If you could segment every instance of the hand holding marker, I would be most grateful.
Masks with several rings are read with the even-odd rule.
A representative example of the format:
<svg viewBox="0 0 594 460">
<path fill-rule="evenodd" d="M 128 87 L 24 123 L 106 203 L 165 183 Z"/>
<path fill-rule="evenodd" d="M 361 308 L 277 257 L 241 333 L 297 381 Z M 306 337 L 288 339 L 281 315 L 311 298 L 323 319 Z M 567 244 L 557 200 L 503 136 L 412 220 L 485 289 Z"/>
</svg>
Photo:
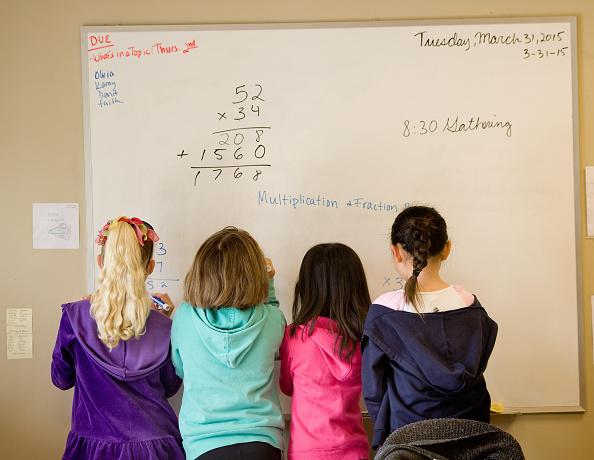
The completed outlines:
<svg viewBox="0 0 594 460">
<path fill-rule="evenodd" d="M 157 304 L 158 308 L 168 312 L 171 308 L 171 306 L 166 303 L 162 300 L 157 297 L 153 296 L 151 296 L 152 301 L 156 304 Z"/>
</svg>

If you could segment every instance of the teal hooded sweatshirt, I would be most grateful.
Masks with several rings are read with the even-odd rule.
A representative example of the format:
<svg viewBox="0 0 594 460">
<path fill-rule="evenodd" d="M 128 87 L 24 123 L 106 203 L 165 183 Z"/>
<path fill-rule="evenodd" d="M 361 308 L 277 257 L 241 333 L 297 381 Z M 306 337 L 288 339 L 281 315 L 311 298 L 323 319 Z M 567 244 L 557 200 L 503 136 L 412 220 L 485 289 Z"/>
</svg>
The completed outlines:
<svg viewBox="0 0 594 460">
<path fill-rule="evenodd" d="M 280 404 L 274 382 L 274 363 L 277 359 L 286 324 L 285 316 L 278 308 L 279 304 L 275 296 L 274 281 L 270 279 L 269 298 L 266 303 L 243 310 L 225 308 L 215 311 L 193 307 L 187 303 L 180 305 L 175 314 L 171 331 L 172 360 L 178 375 L 183 379 L 184 389 L 179 419 L 180 430 L 187 459 L 194 459 L 208 451 L 233 444 L 260 441 L 282 449 L 284 423 Z"/>
</svg>

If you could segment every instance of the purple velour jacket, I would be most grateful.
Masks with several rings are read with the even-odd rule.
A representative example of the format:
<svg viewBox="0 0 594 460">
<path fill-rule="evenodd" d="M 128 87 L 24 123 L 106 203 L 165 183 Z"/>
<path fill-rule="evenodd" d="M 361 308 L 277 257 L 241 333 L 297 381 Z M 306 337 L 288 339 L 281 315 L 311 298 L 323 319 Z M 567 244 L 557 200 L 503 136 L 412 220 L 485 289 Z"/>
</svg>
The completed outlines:
<svg viewBox="0 0 594 460">
<path fill-rule="evenodd" d="M 51 375 L 54 385 L 64 391 L 74 386 L 71 426 L 63 459 L 155 459 L 185 459 L 177 418 L 167 399 L 179 391 L 182 381 L 176 374 L 171 361 L 170 348 L 171 319 L 152 309 L 147 320 L 145 333 L 138 338 L 120 342 L 112 351 L 99 339 L 96 323 L 90 315 L 90 301 L 84 300 L 62 305 L 63 311 L 51 365 Z"/>
</svg>

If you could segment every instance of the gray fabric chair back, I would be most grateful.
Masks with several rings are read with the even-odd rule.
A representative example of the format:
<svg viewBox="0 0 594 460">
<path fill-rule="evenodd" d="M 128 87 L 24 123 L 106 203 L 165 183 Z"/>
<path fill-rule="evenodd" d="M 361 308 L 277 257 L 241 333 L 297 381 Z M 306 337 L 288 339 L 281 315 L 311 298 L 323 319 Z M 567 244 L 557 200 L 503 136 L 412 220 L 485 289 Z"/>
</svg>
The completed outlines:
<svg viewBox="0 0 594 460">
<path fill-rule="evenodd" d="M 510 460 L 525 460 L 521 447 L 515 438 L 508 433 L 490 424 L 471 420 L 449 419 L 432 419 L 410 424 L 400 428 L 393 432 L 378 451 L 375 460 Z"/>
</svg>

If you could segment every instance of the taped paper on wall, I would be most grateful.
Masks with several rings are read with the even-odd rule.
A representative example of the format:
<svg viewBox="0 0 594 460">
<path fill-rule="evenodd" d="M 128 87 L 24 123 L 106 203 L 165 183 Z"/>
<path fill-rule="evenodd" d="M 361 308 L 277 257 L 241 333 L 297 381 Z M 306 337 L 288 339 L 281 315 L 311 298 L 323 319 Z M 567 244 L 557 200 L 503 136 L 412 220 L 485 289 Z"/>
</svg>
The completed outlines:
<svg viewBox="0 0 594 460">
<path fill-rule="evenodd" d="M 78 203 L 33 203 L 33 249 L 79 249 L 79 208 Z"/>
<path fill-rule="evenodd" d="M 33 357 L 32 336 L 32 308 L 9 308 L 7 311 L 7 359 L 25 359 Z"/>
</svg>

